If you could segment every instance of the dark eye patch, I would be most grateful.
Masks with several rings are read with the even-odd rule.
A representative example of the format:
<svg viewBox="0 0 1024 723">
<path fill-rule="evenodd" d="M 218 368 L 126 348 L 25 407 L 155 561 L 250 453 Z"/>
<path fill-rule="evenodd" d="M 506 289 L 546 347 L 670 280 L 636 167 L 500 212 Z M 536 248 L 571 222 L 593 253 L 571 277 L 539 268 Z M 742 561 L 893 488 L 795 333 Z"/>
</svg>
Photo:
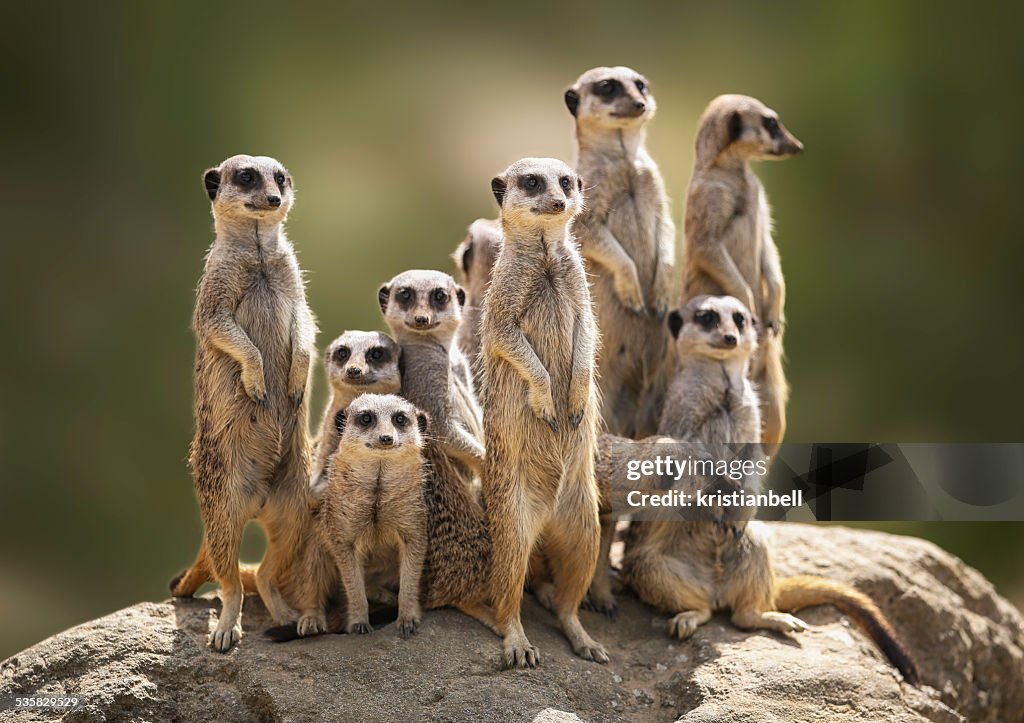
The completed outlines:
<svg viewBox="0 0 1024 723">
<path fill-rule="evenodd" d="M 369 427 L 374 423 L 376 418 L 373 412 L 368 411 L 364 411 L 356 416 L 356 423 L 363 427 Z"/>
<path fill-rule="evenodd" d="M 397 412 L 392 416 L 392 421 L 396 427 L 401 428 L 406 427 L 409 423 L 409 419 L 407 415 L 402 412 Z"/>
<path fill-rule="evenodd" d="M 383 347 L 377 346 L 368 350 L 365 357 L 368 362 L 377 365 L 385 364 L 391 360 L 391 355 L 389 350 Z"/>
<path fill-rule="evenodd" d="M 777 118 L 765 116 L 762 121 L 763 126 L 772 138 L 777 138 L 781 136 L 781 131 Z"/>
<path fill-rule="evenodd" d="M 711 310 L 698 310 L 694 316 L 694 321 L 706 330 L 714 329 L 720 322 L 720 317 L 717 311 Z"/>
<path fill-rule="evenodd" d="M 450 300 L 450 294 L 444 288 L 435 288 L 431 295 L 431 304 L 434 308 L 441 309 L 445 307 Z"/>
<path fill-rule="evenodd" d="M 612 79 L 607 79 L 595 83 L 592 87 L 592 92 L 597 96 L 607 101 L 616 98 L 624 92 L 624 88 L 618 80 Z"/>
<path fill-rule="evenodd" d="M 738 330 L 741 331 L 744 329 L 745 321 L 744 315 L 740 312 L 734 312 L 732 316 L 733 320 L 736 325 Z"/>
<path fill-rule="evenodd" d="M 412 305 L 415 300 L 416 295 L 414 290 L 408 287 L 404 287 L 399 289 L 395 297 L 399 304 L 403 308 L 407 308 Z"/>
<path fill-rule="evenodd" d="M 521 176 L 517 179 L 517 186 L 528 195 L 541 195 L 546 189 L 546 183 L 545 179 L 532 174 Z"/>
<path fill-rule="evenodd" d="M 337 363 L 345 363 L 349 358 L 351 353 L 349 348 L 345 346 L 339 346 L 334 352 L 332 356 L 333 361 Z"/>
</svg>

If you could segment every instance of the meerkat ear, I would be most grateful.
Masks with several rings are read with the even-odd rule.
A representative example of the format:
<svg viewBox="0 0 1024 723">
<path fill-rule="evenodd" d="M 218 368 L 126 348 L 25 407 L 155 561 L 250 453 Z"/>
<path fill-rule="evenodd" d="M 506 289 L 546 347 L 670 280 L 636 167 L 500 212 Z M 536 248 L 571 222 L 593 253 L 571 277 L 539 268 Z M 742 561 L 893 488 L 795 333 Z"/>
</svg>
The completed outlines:
<svg viewBox="0 0 1024 723">
<path fill-rule="evenodd" d="M 336 430 L 339 435 L 343 435 L 347 419 L 346 409 L 342 409 L 337 412 L 334 418 L 334 425 Z"/>
<path fill-rule="evenodd" d="M 678 335 L 684 323 L 683 317 L 678 310 L 672 310 L 668 315 L 667 320 L 668 326 L 673 338 L 678 338 Z"/>
<path fill-rule="evenodd" d="M 416 416 L 417 424 L 421 435 L 426 435 L 430 419 L 428 413 L 417 409 Z"/>
<path fill-rule="evenodd" d="M 464 289 L 460 286 L 456 286 L 456 296 L 460 307 L 463 307 L 465 305 L 466 295 Z"/>
<path fill-rule="evenodd" d="M 577 115 L 580 98 L 579 93 L 573 89 L 569 89 L 565 91 L 564 98 L 565 103 L 571 115 L 575 117 Z"/>
<path fill-rule="evenodd" d="M 205 171 L 203 179 L 205 189 L 210 200 L 213 201 L 216 197 L 219 187 L 221 179 L 221 174 L 219 168 L 211 168 Z"/>
<path fill-rule="evenodd" d="M 389 301 L 390 293 L 390 286 L 387 284 L 383 284 L 378 291 L 378 299 L 381 310 L 381 312 L 386 314 L 386 309 Z"/>
<path fill-rule="evenodd" d="M 491 188 L 495 198 L 499 206 L 502 206 L 507 188 L 506 180 L 499 176 L 492 179 L 491 184 Z"/>
<path fill-rule="evenodd" d="M 738 111 L 734 111 L 729 115 L 728 126 L 729 139 L 730 143 L 735 142 L 739 139 L 743 131 L 743 124 L 741 115 Z"/>
</svg>

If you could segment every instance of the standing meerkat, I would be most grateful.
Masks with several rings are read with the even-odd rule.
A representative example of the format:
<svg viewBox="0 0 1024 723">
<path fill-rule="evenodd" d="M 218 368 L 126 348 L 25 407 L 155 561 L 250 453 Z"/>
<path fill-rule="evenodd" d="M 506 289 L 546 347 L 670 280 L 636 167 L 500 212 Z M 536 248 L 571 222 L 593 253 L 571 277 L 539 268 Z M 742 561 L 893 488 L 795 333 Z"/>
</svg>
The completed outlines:
<svg viewBox="0 0 1024 723">
<path fill-rule="evenodd" d="M 484 299 L 490 280 L 491 271 L 501 247 L 502 233 L 500 219 L 478 219 L 469 226 L 466 236 L 452 254 L 459 279 L 466 292 L 466 304 L 464 308 L 464 318 L 458 334 L 458 344 L 469 361 L 477 390 L 481 385 L 481 379 L 479 358 L 480 328 Z"/>
<path fill-rule="evenodd" d="M 803 146 L 780 122 L 776 113 L 754 98 L 741 95 L 721 95 L 710 102 L 701 119 L 697 137 L 694 169 L 689 188 L 685 216 L 686 251 L 684 269 L 684 300 L 701 295 L 731 295 L 746 305 L 759 321 L 761 333 L 759 348 L 751 366 L 751 377 L 760 392 L 763 429 L 760 437 L 766 453 L 773 457 L 785 434 L 788 390 L 782 363 L 785 286 L 777 247 L 773 241 L 771 212 L 763 186 L 750 167 L 750 161 L 787 158 L 802 151 Z"/>
<path fill-rule="evenodd" d="M 482 469 L 484 454 L 482 439 L 482 412 L 476 397 L 468 362 L 454 340 L 462 321 L 465 292 L 451 276 L 440 271 L 410 270 L 400 274 L 378 288 L 378 301 L 388 327 L 401 348 L 399 364 L 402 381 L 402 395 L 430 416 L 432 433 L 427 456 L 431 463 L 438 463 L 433 453 L 434 449 L 470 471 L 470 475 L 462 474 L 467 480 Z"/>
<path fill-rule="evenodd" d="M 655 433 L 664 394 L 674 370 L 673 345 L 663 322 L 668 309 L 676 304 L 678 293 L 678 272 L 676 266 L 676 234 L 661 173 L 645 147 L 647 125 L 656 113 L 656 102 L 645 77 L 627 67 L 599 67 L 586 71 L 565 93 L 564 100 L 575 121 L 578 150 L 577 171 L 587 184 L 586 205 L 574 221 L 573 229 L 592 277 L 592 292 L 603 345 L 597 362 L 606 431 L 635 439 Z"/>
<path fill-rule="evenodd" d="M 493 271 L 484 306 L 481 346 L 483 377 L 485 457 L 483 492 L 493 550 L 491 588 L 498 632 L 504 637 L 503 659 L 506 666 L 535 666 L 539 661 L 537 649 L 527 640 L 520 618 L 521 600 L 531 554 L 541 538 L 555 587 L 553 606 L 563 631 L 578 656 L 604 663 L 609 659 L 605 649 L 584 631 L 577 612 L 594 573 L 599 548 L 598 495 L 593 469 L 599 411 L 598 392 L 593 375 L 598 336 L 583 263 L 568 228 L 582 203 L 582 183 L 572 169 L 559 160 L 527 158 L 514 163 L 490 185 L 501 210 L 503 245 Z"/>
<path fill-rule="evenodd" d="M 194 567 L 201 570 L 211 569 L 221 588 L 222 610 L 209 644 L 223 653 L 240 640 L 243 587 L 238 557 L 243 527 L 255 518 L 266 530 L 267 550 L 255 578 L 260 595 L 275 620 L 292 620 L 295 615 L 278 586 L 308 533 L 308 490 L 310 467 L 307 392 L 316 325 L 306 302 L 302 273 L 282 228 L 294 198 L 292 179 L 282 165 L 273 158 L 238 155 L 205 172 L 204 185 L 212 206 L 216 238 L 208 253 L 192 321 L 197 341 L 195 372 L 195 434 L 191 447 L 190 462 L 204 526 L 204 540 Z M 197 577 L 185 572 L 183 580 Z"/>
<path fill-rule="evenodd" d="M 807 629 L 806 623 L 789 613 L 812 605 L 831 604 L 852 616 L 910 682 L 916 685 L 919 677 L 910 655 L 879 608 L 866 595 L 847 585 L 816 576 L 775 577 L 768 528 L 758 521 L 746 521 L 754 512 L 748 509 L 737 519 L 687 521 L 677 518 L 633 522 L 623 564 L 623 578 L 643 601 L 674 616 L 668 624 L 669 634 L 680 639 L 688 638 L 719 609 L 731 610 L 731 622 L 739 628 L 797 632 Z M 669 325 L 676 337 L 682 368 L 669 390 L 659 432 L 701 450 L 701 454 L 713 460 L 733 459 L 732 449 L 741 444 L 748 445 L 737 459 L 754 461 L 763 458 L 757 441 L 760 433 L 760 404 L 748 376 L 749 364 L 757 344 L 754 320 L 744 305 L 734 297 L 695 297 L 680 311 L 670 314 Z M 748 494 L 760 490 L 760 478 L 749 475 L 735 485 Z"/>
<path fill-rule="evenodd" d="M 331 392 L 331 397 L 325 409 L 316 443 L 311 484 L 314 495 L 326 481 L 325 470 L 340 438 L 336 417 L 358 396 L 365 393 L 396 394 L 401 390 L 401 379 L 398 366 L 400 350 L 396 342 L 390 337 L 380 332 L 346 331 L 328 346 L 325 356 L 326 373 Z"/>
<path fill-rule="evenodd" d="M 371 631 L 364 573 L 365 563 L 383 549 L 397 549 L 399 558 L 400 576 L 398 600 L 399 635 L 406 638 L 416 633 L 421 618 L 420 585 L 427 549 L 427 520 L 423 494 L 424 472 L 423 446 L 427 423 L 427 416 L 404 399 L 393 395 L 366 394 L 358 397 L 337 416 L 340 435 L 337 452 L 328 472 L 328 486 L 316 521 L 320 537 L 335 561 L 345 590 L 347 605 L 346 633 L 367 633 Z"/>
</svg>

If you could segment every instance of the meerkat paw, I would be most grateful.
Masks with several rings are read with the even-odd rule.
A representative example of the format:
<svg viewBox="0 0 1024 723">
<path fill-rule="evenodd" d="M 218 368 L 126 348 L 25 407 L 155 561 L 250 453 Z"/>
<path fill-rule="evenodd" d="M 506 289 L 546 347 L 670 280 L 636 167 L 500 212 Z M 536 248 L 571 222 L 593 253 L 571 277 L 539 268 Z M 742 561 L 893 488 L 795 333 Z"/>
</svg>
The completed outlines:
<svg viewBox="0 0 1024 723">
<path fill-rule="evenodd" d="M 306 614 L 300 617 L 297 626 L 297 633 L 300 637 L 304 637 L 322 634 L 327 632 L 327 622 L 324 613 L 316 613 L 314 614 Z"/>
<path fill-rule="evenodd" d="M 370 626 L 368 621 L 362 621 L 349 623 L 345 631 L 350 634 L 368 634 L 372 632 L 372 627 Z"/>
<path fill-rule="evenodd" d="M 635 267 L 632 267 L 629 271 L 616 274 L 614 280 L 615 292 L 623 306 L 636 313 L 641 313 L 644 309 L 644 302 L 643 295 Z"/>
<path fill-rule="evenodd" d="M 709 619 L 710 615 L 703 612 L 692 610 L 679 613 L 668 622 L 668 634 L 673 637 L 683 640 L 691 636 L 696 631 L 698 627 Z"/>
<path fill-rule="evenodd" d="M 503 647 L 503 655 L 502 660 L 503 668 L 507 669 L 514 668 L 536 668 L 540 663 L 540 658 L 538 649 L 530 643 L 524 636 L 520 642 L 506 642 Z"/>
<path fill-rule="evenodd" d="M 611 659 L 603 646 L 595 641 L 591 640 L 586 643 L 574 649 L 575 654 L 583 659 L 593 661 L 602 664 L 607 664 Z"/>
<path fill-rule="evenodd" d="M 418 616 L 414 617 L 409 617 L 404 619 L 400 617 L 398 620 L 398 624 L 399 634 L 402 639 L 408 639 L 417 634 L 420 622 L 420 618 Z"/>
<path fill-rule="evenodd" d="M 240 641 L 242 637 L 242 630 L 241 623 L 238 622 L 230 628 L 222 629 L 219 625 L 210 635 L 208 641 L 209 646 L 219 653 L 226 653 Z"/>
</svg>

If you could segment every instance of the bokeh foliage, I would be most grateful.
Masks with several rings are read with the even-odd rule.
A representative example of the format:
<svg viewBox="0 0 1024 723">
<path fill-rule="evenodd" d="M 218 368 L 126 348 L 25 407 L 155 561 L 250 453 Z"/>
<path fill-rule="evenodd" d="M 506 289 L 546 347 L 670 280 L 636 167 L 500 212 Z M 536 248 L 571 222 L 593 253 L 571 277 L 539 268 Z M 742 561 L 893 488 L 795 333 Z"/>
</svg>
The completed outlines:
<svg viewBox="0 0 1024 723">
<path fill-rule="evenodd" d="M 773 202 L 787 285 L 791 441 L 1020 441 L 1022 335 L 1016 330 L 1022 296 L 1020 92 L 1022 6 L 1010 3 L 984 10 L 953 2 L 631 3 L 601 1 L 578 5 L 521 0 L 487 9 L 476 3 L 421 4 L 143 3 L 5 3 L 0 46 L 3 86 L 4 230 L 0 250 L 4 344 L 0 398 L 0 658 L 68 625 L 130 603 L 166 596 L 166 581 L 192 559 L 201 531 L 185 461 L 191 431 L 192 295 L 212 233 L 201 170 L 238 151 L 274 155 L 289 166 L 300 190 L 289 228 L 308 274 L 310 301 L 321 322 L 320 348 L 344 328 L 379 328 L 375 285 L 407 267 L 450 268 L 448 256 L 472 218 L 496 214 L 487 180 L 521 155 L 574 156 L 571 123 L 560 93 L 581 71 L 598 64 L 629 64 L 649 75 L 661 109 L 649 136 L 680 219 L 697 119 L 708 99 L 721 92 L 752 93 L 771 105 L 808 148 L 803 157 L 759 168 Z M 1021 525 L 940 524 L 896 527 L 937 539 L 1022 599 Z M 259 539 L 247 540 L 246 557 L 259 555 Z M 318 374 L 313 413 L 325 398 Z"/>
</svg>

